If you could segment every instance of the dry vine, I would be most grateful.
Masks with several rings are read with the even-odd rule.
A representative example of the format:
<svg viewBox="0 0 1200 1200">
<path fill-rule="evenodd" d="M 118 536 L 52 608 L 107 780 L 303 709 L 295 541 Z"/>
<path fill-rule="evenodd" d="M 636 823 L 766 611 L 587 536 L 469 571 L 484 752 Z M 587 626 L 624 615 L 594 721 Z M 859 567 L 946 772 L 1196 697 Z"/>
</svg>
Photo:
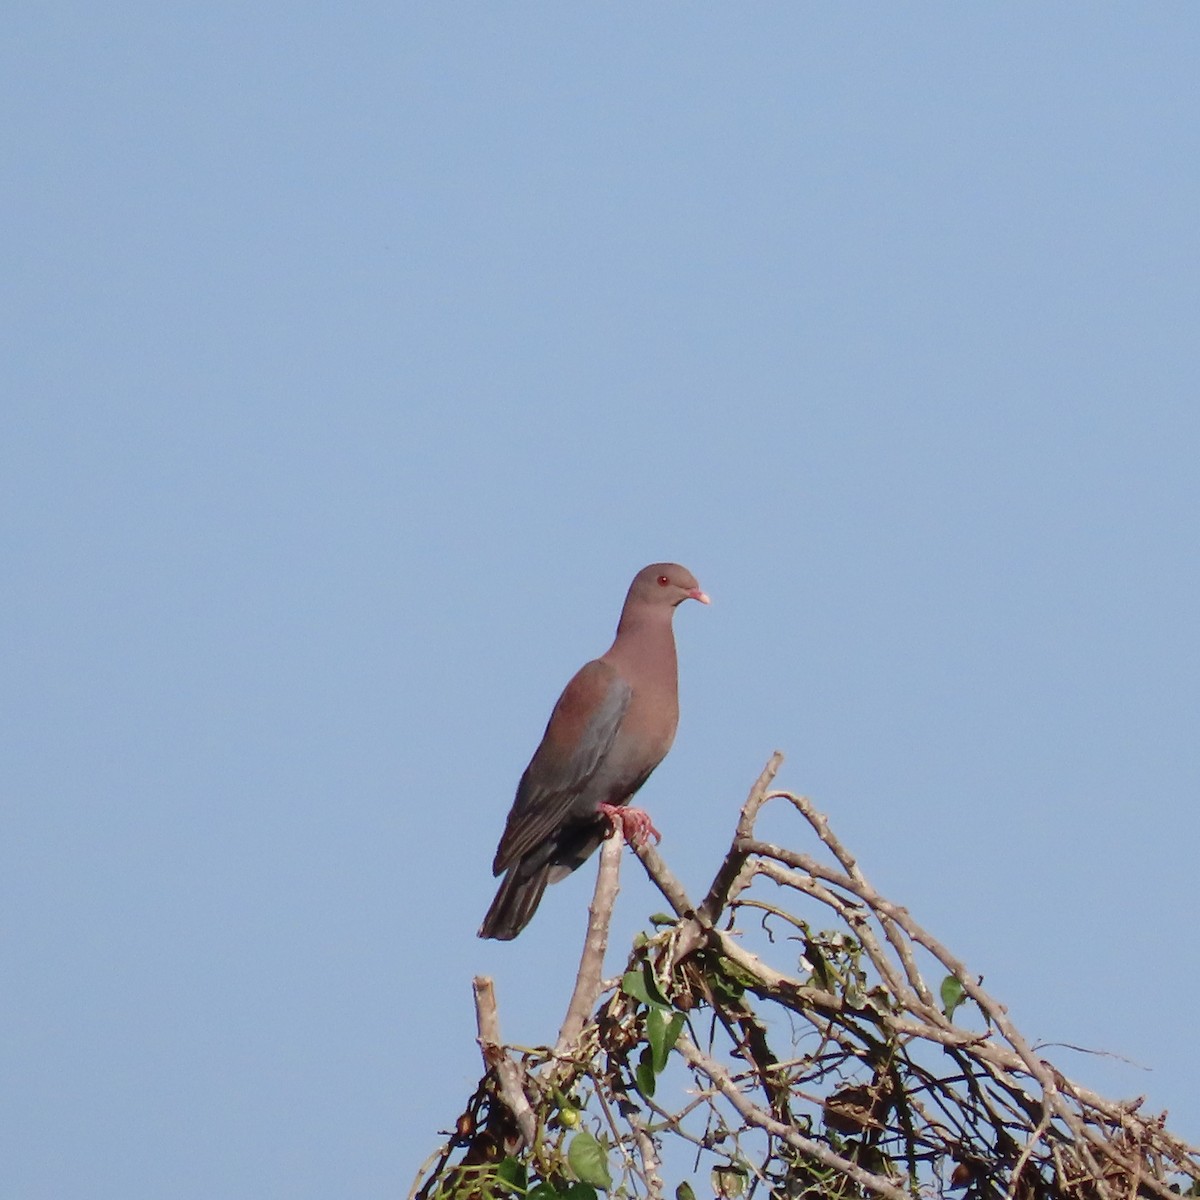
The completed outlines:
<svg viewBox="0 0 1200 1200">
<path fill-rule="evenodd" d="M 1161 1116 L 1141 1114 L 1142 1099 L 1114 1103 L 1072 1082 L 1035 1052 L 975 976 L 899 907 L 880 896 L 807 798 L 771 788 L 782 757 L 774 755 L 743 805 L 733 843 L 704 900 L 694 906 L 653 847 L 637 850 L 644 867 L 675 913 L 634 946 L 622 979 L 603 986 L 601 972 L 622 847 L 616 839 L 605 844 L 576 988 L 555 1048 L 519 1051 L 502 1045 L 491 980 L 476 979 L 476 1004 L 486 1073 L 449 1139 L 420 1170 L 409 1200 L 448 1200 L 452 1197 L 594 1200 L 597 1189 L 656 1200 L 666 1194 L 666 1153 L 678 1200 L 692 1200 L 686 1176 L 704 1166 L 717 1196 L 908 1199 L 951 1192 L 968 1200 L 1123 1200 L 1200 1195 L 1200 1153 L 1170 1134 Z M 807 823 L 827 852 L 826 860 L 759 840 L 754 827 L 765 804 L 785 802 Z"/>
</svg>

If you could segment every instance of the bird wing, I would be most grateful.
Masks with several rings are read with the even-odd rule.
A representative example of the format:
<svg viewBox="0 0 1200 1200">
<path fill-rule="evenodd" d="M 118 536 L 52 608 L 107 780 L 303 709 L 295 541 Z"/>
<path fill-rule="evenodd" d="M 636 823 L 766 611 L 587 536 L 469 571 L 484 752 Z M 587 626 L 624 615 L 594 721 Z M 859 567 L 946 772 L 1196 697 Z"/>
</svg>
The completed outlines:
<svg viewBox="0 0 1200 1200">
<path fill-rule="evenodd" d="M 611 664 L 596 659 L 586 665 L 571 679 L 555 706 L 539 746 L 522 777 L 492 866 L 497 876 L 557 831 L 570 816 L 573 806 L 598 771 L 610 749 L 632 696 L 632 689 Z"/>
</svg>

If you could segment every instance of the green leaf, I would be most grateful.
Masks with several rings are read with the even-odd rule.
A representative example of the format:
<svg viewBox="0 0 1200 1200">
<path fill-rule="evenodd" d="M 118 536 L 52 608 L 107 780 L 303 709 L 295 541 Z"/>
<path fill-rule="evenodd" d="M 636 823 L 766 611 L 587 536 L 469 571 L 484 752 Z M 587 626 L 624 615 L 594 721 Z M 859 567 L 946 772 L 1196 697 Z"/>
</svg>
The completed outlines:
<svg viewBox="0 0 1200 1200">
<path fill-rule="evenodd" d="M 596 1189 L 588 1184 L 580 1182 L 575 1182 L 568 1185 L 561 1194 L 568 1200 L 597 1200 Z"/>
<path fill-rule="evenodd" d="M 656 1006 L 670 1008 L 669 1002 L 662 996 L 648 963 L 643 963 L 640 967 L 626 972 L 622 978 L 621 989 L 625 994 L 651 1007 Z"/>
<path fill-rule="evenodd" d="M 685 1180 L 678 1185 L 675 1192 L 675 1196 L 676 1200 L 696 1200 L 695 1193 L 689 1182 Z"/>
<path fill-rule="evenodd" d="M 648 1005 L 652 1003 L 643 981 L 641 972 L 636 970 L 630 970 L 623 975 L 621 985 L 621 991 L 632 998 Z"/>
<path fill-rule="evenodd" d="M 507 1190 L 524 1193 L 527 1186 L 527 1173 L 525 1165 L 510 1154 L 497 1165 L 496 1174 L 499 1181 Z"/>
<path fill-rule="evenodd" d="M 647 1016 L 647 1030 L 652 1056 L 653 1067 L 656 1073 L 661 1073 L 665 1068 L 669 1054 L 681 1032 L 685 1021 L 685 1013 L 674 1013 L 668 1018 L 664 1010 L 657 1008 L 651 1008 Z"/>
<path fill-rule="evenodd" d="M 953 1019 L 954 1012 L 966 999 L 964 986 L 955 975 L 947 975 L 942 982 L 940 988 L 940 996 L 943 1006 L 943 1011 L 948 1019 Z"/>
<path fill-rule="evenodd" d="M 737 1200 L 744 1193 L 747 1180 L 747 1173 L 745 1169 L 731 1163 L 713 1168 L 711 1175 L 712 1187 L 717 1196 L 724 1200 Z"/>
<path fill-rule="evenodd" d="M 715 997 L 726 1004 L 736 1004 L 741 998 L 745 990 L 744 984 L 733 975 L 734 964 L 728 959 L 717 955 L 715 962 L 710 960 L 707 964 L 706 978 Z"/>
<path fill-rule="evenodd" d="M 612 1184 L 605 1148 L 588 1130 L 579 1130 L 571 1140 L 567 1154 L 568 1163 L 579 1182 L 586 1184 L 607 1192 Z"/>
<path fill-rule="evenodd" d="M 524 1200 L 597 1200 L 596 1189 L 588 1184 L 577 1182 L 568 1183 L 557 1187 L 551 1183 L 543 1181 L 539 1183 L 525 1194 Z"/>
<path fill-rule="evenodd" d="M 650 1098 L 655 1094 L 656 1078 L 652 1052 L 649 1047 L 644 1047 L 635 1071 L 635 1079 L 638 1090 L 643 1096 Z"/>
<path fill-rule="evenodd" d="M 829 991 L 835 990 L 835 977 L 824 953 L 813 941 L 806 942 L 804 956 L 810 967 L 812 983 L 824 990 Z"/>
</svg>

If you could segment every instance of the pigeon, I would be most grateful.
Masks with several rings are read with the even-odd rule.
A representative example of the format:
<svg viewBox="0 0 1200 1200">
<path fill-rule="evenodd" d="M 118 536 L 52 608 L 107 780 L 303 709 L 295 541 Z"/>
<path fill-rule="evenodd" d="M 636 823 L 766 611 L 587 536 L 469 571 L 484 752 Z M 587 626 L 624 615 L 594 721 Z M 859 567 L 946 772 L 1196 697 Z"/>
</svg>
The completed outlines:
<svg viewBox="0 0 1200 1200">
<path fill-rule="evenodd" d="M 477 935 L 504 941 L 514 939 L 532 919 L 547 885 L 565 878 L 589 857 L 609 833 L 619 830 L 636 846 L 657 833 L 646 813 L 627 804 L 663 759 L 674 741 L 678 718 L 677 663 L 672 621 L 675 608 L 689 597 L 707 605 L 710 601 L 688 569 L 673 563 L 656 563 L 642 569 L 633 579 L 622 610 L 614 642 L 606 653 L 585 665 L 566 686 L 551 715 L 540 744 L 522 776 L 493 863 L 493 874 L 505 876 Z"/>
</svg>

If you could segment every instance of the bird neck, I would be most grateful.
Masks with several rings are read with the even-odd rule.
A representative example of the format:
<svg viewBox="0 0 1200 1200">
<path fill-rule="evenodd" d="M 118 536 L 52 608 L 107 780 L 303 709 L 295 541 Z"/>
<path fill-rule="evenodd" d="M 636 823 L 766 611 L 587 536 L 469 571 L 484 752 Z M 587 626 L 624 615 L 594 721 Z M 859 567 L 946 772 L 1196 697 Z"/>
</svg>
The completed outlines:
<svg viewBox="0 0 1200 1200">
<path fill-rule="evenodd" d="M 644 668 L 652 664 L 668 671 L 673 678 L 676 671 L 676 651 L 672 624 L 673 608 L 639 606 L 622 613 L 613 646 L 605 657 L 618 663 L 627 663 L 635 668 Z"/>
</svg>

